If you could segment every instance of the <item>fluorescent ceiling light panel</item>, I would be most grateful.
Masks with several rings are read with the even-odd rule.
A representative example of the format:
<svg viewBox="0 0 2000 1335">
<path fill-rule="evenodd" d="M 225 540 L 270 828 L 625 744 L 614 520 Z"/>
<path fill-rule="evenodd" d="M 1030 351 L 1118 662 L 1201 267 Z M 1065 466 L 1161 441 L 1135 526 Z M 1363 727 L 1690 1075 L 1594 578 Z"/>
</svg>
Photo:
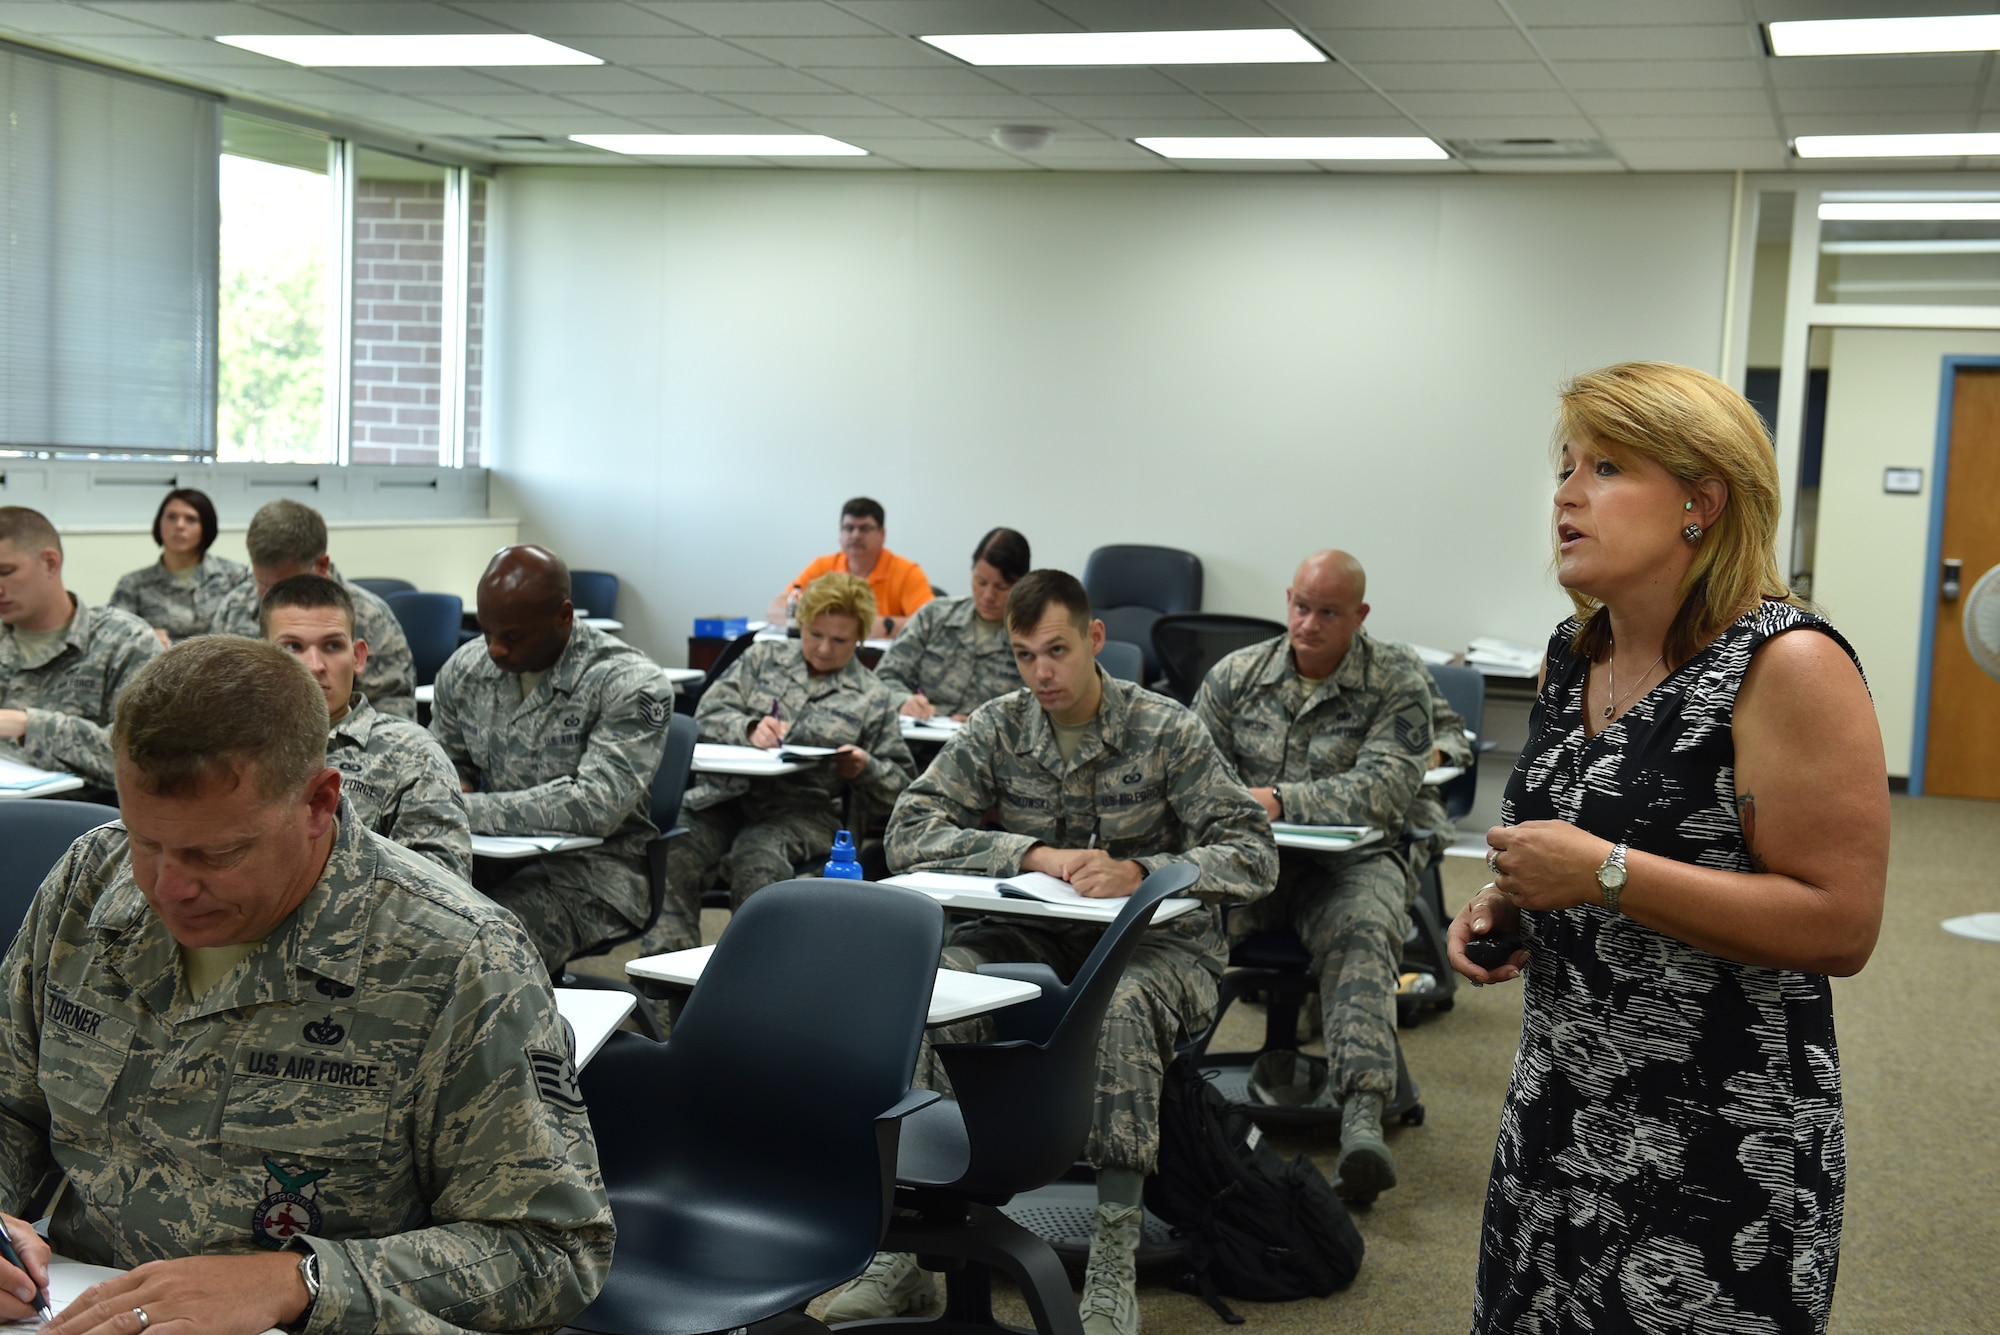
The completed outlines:
<svg viewBox="0 0 2000 1335">
<path fill-rule="evenodd" d="M 867 156 L 867 150 L 824 135 L 806 134 L 582 134 L 569 136 L 573 141 L 617 153 L 642 156 L 744 156 L 767 157 L 831 156 Z"/>
<path fill-rule="evenodd" d="M 1957 156 L 2000 156 L 2000 133 L 1982 133 L 1799 136 L 1793 141 L 1795 150 L 1800 158 L 1938 157 Z"/>
<path fill-rule="evenodd" d="M 1421 137 L 1141 137 L 1133 142 L 1163 157 L 1180 159 L 1289 160 L 1328 161 L 1449 160 L 1449 154 L 1432 139 Z"/>
<path fill-rule="evenodd" d="M 1901 201 L 1821 202 L 1817 216 L 1824 221 L 2000 221 L 2000 200 L 1963 200 L 1959 201 Z"/>
<path fill-rule="evenodd" d="M 1768 25 L 1772 52 L 1779 57 L 1927 53 L 2000 50 L 2000 14 L 1976 14 L 1955 16 L 1773 22 Z"/>
<path fill-rule="evenodd" d="M 1830 241 L 1821 243 L 1820 251 L 1826 254 L 1886 255 L 1968 254 L 2000 254 L 2000 239 L 1964 239 L 1954 240 Z"/>
<path fill-rule="evenodd" d="M 922 36 L 918 39 L 975 66 L 1145 66 L 1284 63 L 1325 63 L 1328 57 L 1294 29 L 1267 29 Z"/>
<path fill-rule="evenodd" d="M 466 67 L 602 65 L 602 59 L 531 34 L 441 34 L 431 35 L 218 35 L 218 42 L 302 66 L 319 67 Z"/>
</svg>

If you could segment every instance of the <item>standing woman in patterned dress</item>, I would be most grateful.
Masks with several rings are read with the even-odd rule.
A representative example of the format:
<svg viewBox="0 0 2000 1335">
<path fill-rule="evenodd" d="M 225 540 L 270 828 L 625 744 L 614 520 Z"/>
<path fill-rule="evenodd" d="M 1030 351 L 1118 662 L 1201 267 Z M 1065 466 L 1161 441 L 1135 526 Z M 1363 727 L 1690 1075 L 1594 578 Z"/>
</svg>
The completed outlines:
<svg viewBox="0 0 2000 1335">
<path fill-rule="evenodd" d="M 1789 594 L 1773 555 L 1780 503 L 1773 450 L 1753 409 L 1721 381 L 1682 366 L 1631 362 L 1577 377 L 1561 394 L 1555 510 L 1556 571 L 1577 612 L 1553 633 L 1528 737 L 1488 844 L 1493 880 L 1460 912 L 1449 933 L 1453 967 L 1477 984 L 1526 977 L 1522 1038 L 1506 1100 L 1485 1208 L 1473 1326 L 1476 1332 L 1817 1332 L 1825 1329 L 1838 1261 L 1845 1160 L 1839 1067 L 1828 976 L 1854 975 L 1871 956 L 1882 913 L 1889 829 L 1885 765 L 1877 722 L 1857 659 L 1832 626 Z M 1519 930 L 1527 945 L 1490 969 L 1465 957 L 1469 938 Z"/>
</svg>

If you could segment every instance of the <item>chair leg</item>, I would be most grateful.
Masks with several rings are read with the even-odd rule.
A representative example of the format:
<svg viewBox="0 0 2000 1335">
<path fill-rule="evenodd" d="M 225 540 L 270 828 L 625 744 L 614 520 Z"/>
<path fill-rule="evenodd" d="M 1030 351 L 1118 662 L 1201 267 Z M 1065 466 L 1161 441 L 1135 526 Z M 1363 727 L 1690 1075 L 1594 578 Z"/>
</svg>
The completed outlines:
<svg viewBox="0 0 2000 1335">
<path fill-rule="evenodd" d="M 843 1323 L 838 1329 L 845 1332 L 890 1325 L 926 1335 L 979 1335 L 999 1330 L 1019 1331 L 998 1321 L 991 1309 L 991 1271 L 1000 1271 L 1015 1284 L 1030 1312 L 1034 1335 L 1082 1335 L 1082 1327 L 1068 1275 L 1048 1242 L 986 1204 L 968 1205 L 964 1224 L 937 1226 L 906 1220 L 892 1225 L 883 1243 L 883 1250 L 913 1252 L 921 1258 L 963 1263 L 946 1271 L 946 1301 L 943 1315 L 933 1319 Z"/>
</svg>

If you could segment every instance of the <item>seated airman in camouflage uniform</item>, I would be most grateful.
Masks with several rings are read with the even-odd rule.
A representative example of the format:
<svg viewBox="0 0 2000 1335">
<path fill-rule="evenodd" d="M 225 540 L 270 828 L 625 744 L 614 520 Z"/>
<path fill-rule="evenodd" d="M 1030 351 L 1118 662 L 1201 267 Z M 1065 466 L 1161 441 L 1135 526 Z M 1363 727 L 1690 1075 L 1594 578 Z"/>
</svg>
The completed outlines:
<svg viewBox="0 0 2000 1335">
<path fill-rule="evenodd" d="M 1201 869 L 1193 894 L 1211 904 L 1252 900 L 1268 893 L 1277 871 L 1276 851 L 1263 812 L 1234 780 L 1199 722 L 1181 704 L 1105 675 L 1093 660 L 1105 637 L 1080 583 L 1065 572 L 1041 569 L 1018 582 L 1007 604 L 1007 626 L 1025 688 L 981 707 L 898 803 L 889 825 L 888 858 L 897 870 L 934 869 L 995 877 L 1037 870 L 1065 879 L 1084 896 L 1128 897 L 1152 869 L 1183 860 Z M 1099 1042 L 1097 1100 L 1084 1156 L 1097 1170 L 1098 1211 L 1080 1311 L 1087 1335 L 1132 1335 L 1140 1328 L 1133 1267 L 1141 1223 L 1141 1190 L 1158 1154 L 1158 1107 L 1163 1075 L 1179 1038 L 1210 1023 L 1226 954 L 1216 908 L 1207 908 L 1149 928 L 1118 983 Z M 986 961 L 1044 962 L 1066 977 L 1074 973 L 1102 933 L 1100 925 L 993 916 L 957 926 L 944 953 L 947 966 L 969 970 Z M 935 1287 L 911 1257 L 884 1253 L 826 1312 L 829 1321 L 912 1312 L 931 1305 Z M 977 1039 L 980 1031 L 947 1029 L 936 1040 Z"/>
<path fill-rule="evenodd" d="M 970 597 L 932 599 L 913 616 L 877 665 L 876 677 L 892 688 L 901 714 L 921 720 L 942 714 L 962 722 L 976 706 L 1018 689 L 1020 681 L 1004 625 L 1004 610 L 1011 588 L 1032 567 L 1028 541 L 1014 529 L 994 528 L 981 539 L 973 555 Z"/>
<path fill-rule="evenodd" d="M 132 613 L 151 625 L 164 644 L 211 632 L 219 608 L 238 587 L 251 581 L 249 567 L 209 552 L 219 532 L 216 510 L 204 492 L 189 488 L 177 488 L 169 492 L 156 513 L 151 535 L 162 550 L 161 560 L 120 577 L 111 596 L 110 605 Z"/>
<path fill-rule="evenodd" d="M 1430 830 L 1431 836 L 1410 848 L 1413 869 L 1419 871 L 1440 856 L 1456 837 L 1455 826 L 1445 810 L 1441 787 L 1423 785 L 1404 816 L 1406 830 Z M 1433 737 L 1433 748 L 1429 763 L 1432 768 L 1447 766 L 1470 768 L 1477 763 L 1465 721 L 1451 705 L 1427 669 L 1424 675 L 1430 690 Z"/>
<path fill-rule="evenodd" d="M 658 832 L 649 817 L 651 786 L 662 760 L 672 708 L 672 686 L 640 650 L 575 619 L 567 566 L 541 546 L 513 546 L 496 553 L 478 584 L 478 615 L 485 639 L 462 645 L 437 676 L 431 729 L 460 774 L 474 834 L 559 834 L 601 837 L 601 846 L 527 860 L 475 866 L 475 885 L 519 916 L 553 973 L 600 944 L 644 927 L 650 907 L 646 846 Z"/>
<path fill-rule="evenodd" d="M 793 878 L 795 863 L 823 860 L 842 822 L 841 796 L 852 793 L 851 829 L 861 829 L 872 809 L 887 810 L 911 778 L 915 767 L 898 727 L 891 693 L 853 654 L 876 611 L 869 583 L 853 575 L 835 572 L 807 585 L 799 605 L 800 640 L 755 643 L 702 695 L 695 714 L 701 742 L 769 748 L 785 743 L 838 748 L 838 753 L 789 775 L 764 778 L 704 774 L 683 802 L 682 823 L 689 832 L 673 841 L 668 853 L 669 907 L 646 942 L 649 952 L 698 946 L 700 896 L 720 871 L 729 886 L 732 908 L 766 885 Z"/>
<path fill-rule="evenodd" d="M 42 883 L 0 974 L 0 1203 L 27 1219 L 54 1205 L 46 1243 L 20 1218 L 4 1219 L 27 1271 L 0 1261 L 0 1321 L 30 1317 L 22 1286 L 46 1283 L 49 1254 L 130 1270 L 84 1291 L 62 1317 L 65 1330 L 250 1335 L 278 1326 L 312 1332 L 551 1331 L 579 1312 L 602 1288 L 615 1232 L 564 1029 L 543 968 L 515 920 L 434 865 L 339 817 L 341 776 L 323 764 L 328 721 L 322 694 L 292 658 L 268 643 L 204 636 L 172 648 L 141 672 L 120 702 L 114 732 L 121 820 L 81 837 Z"/>
<path fill-rule="evenodd" d="M 268 502 L 255 513 L 245 536 L 253 578 L 237 588 L 216 613 L 213 632 L 260 638 L 258 602 L 277 581 L 302 573 L 316 573 L 340 582 L 354 604 L 356 634 L 372 646 L 367 666 L 357 681 L 379 712 L 415 721 L 415 661 L 397 616 L 379 596 L 344 579 L 327 555 L 328 531 L 318 511 L 290 499 Z"/>
<path fill-rule="evenodd" d="M 1375 641 L 1360 631 L 1369 610 L 1360 563 L 1344 552 L 1322 551 L 1305 558 L 1288 589 L 1288 634 L 1226 656 L 1209 672 L 1193 706 L 1231 767 L 1273 820 L 1320 825 L 1368 825 L 1382 830 L 1383 840 L 1352 854 L 1283 850 L 1277 889 L 1270 898 L 1234 916 L 1232 934 L 1287 927 L 1297 932 L 1315 959 L 1331 1069 L 1326 1094 L 1342 1104 L 1342 1148 L 1335 1186 L 1349 1200 L 1364 1204 L 1395 1183 L 1395 1165 L 1381 1134 L 1381 1112 L 1396 1090 L 1395 996 L 1413 877 L 1399 840 L 1434 749 L 1429 672 L 1406 646 Z"/>
<path fill-rule="evenodd" d="M 342 773 L 342 798 L 354 821 L 430 860 L 469 883 L 472 875 L 471 838 L 466 803 L 455 768 L 431 734 L 409 721 L 380 714 L 353 685 L 368 656 L 368 644 L 354 635 L 353 606 L 344 588 L 330 578 L 306 573 L 279 582 L 262 598 L 261 615 L 265 637 L 301 660 L 325 694 L 331 722 L 327 763 Z"/>
<path fill-rule="evenodd" d="M 73 773 L 91 785 L 85 796 L 108 796 L 115 779 L 108 732 L 116 699 L 134 675 L 162 649 L 150 628 L 127 611 L 89 606 L 64 588 L 62 541 L 53 526 L 37 510 L 0 506 L 0 754 L 36 767 Z"/>
</svg>

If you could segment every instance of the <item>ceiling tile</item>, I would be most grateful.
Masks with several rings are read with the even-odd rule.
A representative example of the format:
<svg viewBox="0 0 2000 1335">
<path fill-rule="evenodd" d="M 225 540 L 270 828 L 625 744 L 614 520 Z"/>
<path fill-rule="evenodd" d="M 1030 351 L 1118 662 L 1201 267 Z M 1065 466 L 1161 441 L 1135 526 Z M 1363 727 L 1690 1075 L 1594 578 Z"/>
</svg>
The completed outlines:
<svg viewBox="0 0 2000 1335">
<path fill-rule="evenodd" d="M 491 94 L 520 94 L 522 90 L 477 70 L 457 68 L 360 68 L 342 70 L 341 74 L 353 84 L 392 93 L 409 95 L 486 93 Z"/>
<path fill-rule="evenodd" d="M 1788 115 L 1813 114 L 1927 112 L 1966 114 L 1980 101 L 1979 90 L 1963 85 L 1945 85 L 1891 88 L 1805 89 L 1780 89 L 1777 93 L 1779 108 Z"/>
<path fill-rule="evenodd" d="M 445 108 L 424 102 L 388 94 L 360 92 L 316 93 L 300 98 L 301 103 L 341 116 L 362 118 L 393 124 L 404 115 L 435 115 L 443 111 L 459 111 L 459 108 Z"/>
<path fill-rule="evenodd" d="M 1751 26 L 1745 23 L 1743 0 L 1671 0 L 1670 4 L 1655 0 L 1511 0 L 1515 15 L 1533 30 L 1548 26 L 1575 26 L 1699 24 Z M 1937 0 L 1924 0 L 1933 5 Z"/>
<path fill-rule="evenodd" d="M 996 85 L 1033 95 L 1057 93 L 1110 94 L 1176 93 L 1185 91 L 1184 83 L 1176 77 L 1183 71 L 1168 72 L 1145 67 L 1075 68 L 1032 68 L 1003 67 L 963 72 L 974 73 Z"/>
<path fill-rule="evenodd" d="M 1003 81 L 988 77 L 984 72 L 963 68 L 935 67 L 907 67 L 903 68 L 847 68 L 826 71 L 823 77 L 850 91 L 872 95 L 906 94 L 987 96 L 1007 93 L 1008 87 Z"/>
<path fill-rule="evenodd" d="M 488 136 L 512 132 L 505 124 L 491 119 L 446 112 L 436 112 L 428 114 L 411 113 L 399 118 L 397 128 L 423 135 Z"/>
<path fill-rule="evenodd" d="M 1262 117 L 1249 120 L 1248 129 L 1258 134 L 1273 137 L 1407 137 L 1425 135 L 1424 129 L 1404 117 L 1391 114 L 1379 116 L 1317 117 Z"/>
<path fill-rule="evenodd" d="M 645 92 L 669 90 L 669 84 L 653 74 L 637 69 L 607 66 L 587 66 L 516 67 L 492 70 L 490 76 L 516 86 L 547 93 L 573 93 Z"/>
<path fill-rule="evenodd" d="M 733 44 L 711 38 L 641 38 L 579 38 L 567 44 L 620 65 L 633 66 L 727 67 L 733 65 L 764 65 L 770 63 L 762 57 Z"/>
<path fill-rule="evenodd" d="M 1856 57 L 1833 59 L 1770 59 L 1765 62 L 1773 85 L 1780 89 L 1799 87 L 1831 88 L 1930 85 L 1959 83 L 1972 84 L 1980 80 L 1989 60 L 1986 55 L 1966 53 L 1916 56 Z"/>
<path fill-rule="evenodd" d="M 692 91 L 716 93 L 747 92 L 816 92 L 839 91 L 834 85 L 805 73 L 768 65 L 711 67 L 695 66 L 671 66 L 647 67 L 645 73 Z"/>
<path fill-rule="evenodd" d="M 1621 173 L 1626 170 L 1625 163 L 1614 157 L 1577 159 L 1531 159 L 1468 160 L 1465 164 L 1473 172 L 1483 175 L 1544 175 L 1548 174 Z"/>
<path fill-rule="evenodd" d="M 1762 60 L 1744 59 L 1731 61 L 1611 61 L 1561 62 L 1556 65 L 1557 74 L 1572 91 L 1762 89 L 1764 85 Z"/>
<path fill-rule="evenodd" d="M 1532 34 L 1545 55 L 1553 61 L 1581 60 L 1693 60 L 1761 58 L 1764 51 L 1751 26 L 1739 23 L 1731 25 L 1557 27 L 1534 29 Z"/>
<path fill-rule="evenodd" d="M 1172 29 L 1212 29 L 1285 26 L 1282 18 L 1263 0 L 1124 0 L 1044 0 L 1050 8 L 1091 29 L 1115 30 L 1141 28 Z"/>
<path fill-rule="evenodd" d="M 894 116 L 904 114 L 901 110 L 872 99 L 848 93 L 731 93 L 723 98 L 729 104 L 762 115 L 792 119 L 808 116 L 847 116 L 851 117 Z"/>
<path fill-rule="evenodd" d="M 901 113 L 919 117 L 928 117 L 946 115 L 964 118 L 990 117 L 996 120 L 1020 119 L 1031 120 L 1052 114 L 1052 104 L 1023 96 L 998 91 L 986 96 L 945 96 L 918 94 L 887 94 L 879 96 L 880 103 Z"/>
<path fill-rule="evenodd" d="M 402 1 L 374 3 L 354 3 L 341 0 L 272 0 L 260 7 L 273 12 L 287 13 L 333 31 L 360 34 L 468 33 L 498 31 L 497 25 L 443 5 Z"/>
<path fill-rule="evenodd" d="M 1760 89 L 1697 91 L 1630 90 L 1578 92 L 1575 97 L 1582 110 L 1593 116 L 1665 116 L 1715 114 L 1720 115 L 1769 115 L 1771 108 L 1769 94 Z"/>
<path fill-rule="evenodd" d="M 1389 92 L 1420 91 L 1485 92 L 1543 91 L 1558 90 L 1560 85 L 1547 66 L 1538 61 L 1513 62 L 1370 63 L 1365 71 L 1370 81 Z"/>
<path fill-rule="evenodd" d="M 551 3 L 516 3 L 511 0 L 471 2 L 460 1 L 454 8 L 518 30 L 555 38 L 565 35 L 632 36 L 693 35 L 693 30 L 668 18 L 628 4 L 601 0 L 563 0 Z"/>
<path fill-rule="evenodd" d="M 673 22 L 716 36 L 847 37 L 880 37 L 883 31 L 875 25 L 844 12 L 840 7 L 815 0 L 756 0 L 752 4 L 739 0 L 692 0 L 653 8 L 651 12 L 669 16 Z"/>
<path fill-rule="evenodd" d="M 0 29 L 23 34 L 54 36 L 84 36 L 98 34 L 160 35 L 159 28 L 129 19 L 68 4 L 40 0 L 36 3 L 0 2 Z M 279 22 L 290 24 L 292 20 L 280 18 Z"/>
<path fill-rule="evenodd" d="M 1583 117 L 1490 117 L 1463 116 L 1427 118 L 1423 121 L 1424 130 L 1438 139 L 1499 139 L 1520 138 L 1587 139 L 1599 137 L 1596 128 Z"/>
<path fill-rule="evenodd" d="M 1178 85 L 1204 92 L 1325 92 L 1366 91 L 1368 86 L 1352 69 L 1338 63 L 1303 65 L 1196 66 L 1173 69 L 1171 78 Z"/>
<path fill-rule="evenodd" d="M 177 0 L 152 0 L 142 3 L 130 0 L 92 5 L 95 11 L 177 33 L 199 36 L 243 33 L 306 34 L 327 32 L 325 24 L 232 3 L 182 3 Z"/>
<path fill-rule="evenodd" d="M 1476 93 L 1412 92 L 1396 95 L 1396 102 L 1408 113 L 1419 118 L 1478 116 L 1570 117 L 1578 114 L 1578 107 L 1566 93 Z"/>
<path fill-rule="evenodd" d="M 1536 59 L 1534 50 L 1514 27 L 1392 30 L 1331 28 L 1314 30 L 1324 46 L 1342 61 L 1364 71 L 1373 62 L 1523 61 Z"/>
<path fill-rule="evenodd" d="M 87 50 L 104 53 L 146 68 L 170 72 L 183 65 L 259 67 L 281 63 L 264 56 L 199 38 L 159 36 L 90 35 L 78 38 L 75 44 Z"/>
<path fill-rule="evenodd" d="M 665 132 L 684 134 L 774 134 L 797 133 L 796 127 L 765 118 L 745 116 L 688 116 L 665 118 L 645 118 L 657 122 L 652 128 Z M 588 133 L 588 129 L 574 129 L 563 133 Z M 557 118 L 547 118 L 550 124 L 557 123 Z M 540 117 L 536 129 L 542 124 Z"/>
<path fill-rule="evenodd" d="M 1612 142 L 1623 143 L 1643 139 L 1715 140 L 1745 138 L 1761 138 L 1776 142 L 1782 138 L 1774 116 L 1767 114 L 1750 116 L 1695 116 L 1601 117 L 1596 120 L 1600 129 Z"/>
<path fill-rule="evenodd" d="M 497 94 L 461 94 L 455 93 L 427 95 L 426 100 L 448 109 L 470 115 L 500 117 L 518 120 L 525 117 L 550 116 L 575 116 L 586 113 L 591 109 L 551 96 L 522 92 Z"/>
<path fill-rule="evenodd" d="M 991 145 L 963 139 L 914 139 L 900 141 L 893 150 L 881 149 L 882 154 L 913 166 L 973 168 L 997 167 L 1008 168 L 1029 166 L 1021 157 L 1005 152 Z"/>
<path fill-rule="evenodd" d="M 1248 128 L 1240 120 L 1225 117 L 1131 118 L 1108 117 L 1087 122 L 1090 129 L 1105 136 L 1121 139 L 1129 139 L 1141 136 L 1233 136 L 1248 133 Z M 991 122 L 964 122 L 943 118 L 933 118 L 933 123 L 941 124 L 976 137 L 984 134 L 992 128 Z M 1050 125 L 1060 133 L 1063 122 L 1057 120 L 1036 122 Z"/>
<path fill-rule="evenodd" d="M 745 37 L 731 41 L 776 63 L 804 69 L 856 67 L 933 66 L 948 67 L 956 62 L 915 40 L 892 37 L 839 37 L 819 38 L 797 37 Z"/>
<path fill-rule="evenodd" d="M 272 63 L 264 66 L 229 67 L 225 66 L 185 65 L 177 67 L 181 74 L 204 85 L 246 90 L 276 96 L 324 91 L 353 92 L 362 90 L 351 80 L 325 72 Z"/>
<path fill-rule="evenodd" d="M 1057 110 L 1087 121 L 1110 117 L 1125 118 L 1152 116 L 1194 118 L 1221 116 L 1225 114 L 1209 101 L 1193 94 L 1181 93 L 1162 95 L 1103 95 L 1071 94 L 1049 95 L 1043 100 Z"/>
<path fill-rule="evenodd" d="M 1505 9 L 1493 0 L 1293 0 L 1283 6 L 1283 12 L 1307 27 L 1353 29 L 1384 28 L 1393 29 L 1507 26 L 1509 20 Z"/>
<path fill-rule="evenodd" d="M 1970 128 L 1975 113 L 1969 110 L 1960 112 L 1937 112 L 1786 115 L 1785 130 L 1790 135 L 1937 133 L 1959 133 Z"/>
<path fill-rule="evenodd" d="M 821 117 L 801 118 L 802 123 L 809 124 L 813 132 L 826 134 L 865 146 L 862 140 L 877 136 L 904 139 L 964 138 L 968 136 L 950 128 L 920 119 L 871 117 L 867 118 Z M 983 137 L 992 127 L 987 122 L 980 122 L 970 137 Z M 1073 127 L 1080 133 L 1082 127 Z"/>
<path fill-rule="evenodd" d="M 701 94 L 661 89 L 653 92 L 605 93 L 571 93 L 567 101 L 606 114 L 627 117 L 704 116 L 726 116 L 734 113 L 738 108 Z M 459 105 L 459 99 L 451 99 L 453 105 Z"/>
<path fill-rule="evenodd" d="M 1382 97 L 1370 92 L 1298 95 L 1250 94 L 1214 94 L 1210 100 L 1224 111 L 1249 119 L 1274 117 L 1335 119 L 1343 117 L 1400 116 L 1400 112 Z"/>
<path fill-rule="evenodd" d="M 1621 157 L 1636 171 L 1695 171 L 1784 170 L 1791 161 L 1783 143 L 1749 140 L 1644 140 L 1618 145 Z"/>
<path fill-rule="evenodd" d="M 842 8 L 891 32 L 908 35 L 927 35 L 961 33 L 1002 33 L 1071 31 L 1079 25 L 1036 0 L 847 0 Z"/>
</svg>

